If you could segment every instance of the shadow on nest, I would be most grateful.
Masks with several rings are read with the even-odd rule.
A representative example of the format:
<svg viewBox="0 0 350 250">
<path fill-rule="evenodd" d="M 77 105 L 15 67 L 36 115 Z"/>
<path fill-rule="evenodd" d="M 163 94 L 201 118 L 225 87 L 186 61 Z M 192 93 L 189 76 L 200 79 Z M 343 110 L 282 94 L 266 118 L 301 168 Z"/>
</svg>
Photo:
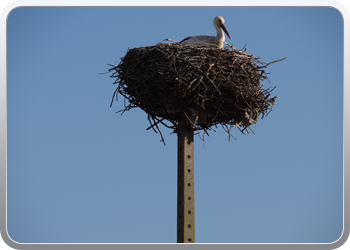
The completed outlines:
<svg viewBox="0 0 350 250">
<path fill-rule="evenodd" d="M 158 125 L 161 124 L 176 131 L 181 117 L 186 117 L 188 126 L 195 131 L 202 130 L 208 135 L 208 131 L 220 124 L 227 133 L 234 138 L 230 132 L 233 127 L 237 128 L 243 133 L 248 132 L 249 125 L 256 124 L 260 115 L 263 117 L 271 111 L 277 97 L 270 98 L 270 94 L 276 87 L 264 89 L 261 82 L 267 78 L 265 69 L 268 65 L 285 59 L 267 63 L 260 62 L 258 58 L 248 54 L 244 49 L 239 51 L 231 46 L 221 49 L 214 45 L 186 45 L 161 43 L 156 45 L 129 49 L 118 65 L 110 65 L 111 78 L 116 78 L 114 84 L 118 85 L 113 95 L 111 107 L 114 99 L 120 94 L 129 101 L 122 110 L 117 112 L 124 112 L 137 107 L 145 111 L 148 115 L 150 126 L 155 132 L 159 132 L 164 143 L 164 140 Z"/>
</svg>

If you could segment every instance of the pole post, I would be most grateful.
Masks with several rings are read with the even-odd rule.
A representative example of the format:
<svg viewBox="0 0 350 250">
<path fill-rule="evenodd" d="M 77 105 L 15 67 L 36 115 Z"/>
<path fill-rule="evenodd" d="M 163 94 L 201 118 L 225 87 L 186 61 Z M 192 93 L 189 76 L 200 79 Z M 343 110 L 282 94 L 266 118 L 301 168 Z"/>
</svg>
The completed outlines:
<svg viewBox="0 0 350 250">
<path fill-rule="evenodd" d="M 195 218 L 194 201 L 195 203 L 194 194 L 194 147 L 193 130 L 187 123 L 185 117 L 179 122 L 177 136 L 178 134 L 178 180 L 177 203 L 177 243 L 195 243 Z"/>
</svg>

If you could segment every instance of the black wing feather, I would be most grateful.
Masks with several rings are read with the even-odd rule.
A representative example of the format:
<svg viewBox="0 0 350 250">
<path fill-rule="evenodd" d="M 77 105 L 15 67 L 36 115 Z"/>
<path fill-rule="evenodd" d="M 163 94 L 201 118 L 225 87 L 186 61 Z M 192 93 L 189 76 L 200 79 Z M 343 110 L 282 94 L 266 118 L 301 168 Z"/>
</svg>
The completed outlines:
<svg viewBox="0 0 350 250">
<path fill-rule="evenodd" d="M 181 43 L 186 40 L 190 39 L 192 36 L 191 36 L 189 37 L 188 37 L 184 39 L 181 41 L 179 42 Z"/>
</svg>

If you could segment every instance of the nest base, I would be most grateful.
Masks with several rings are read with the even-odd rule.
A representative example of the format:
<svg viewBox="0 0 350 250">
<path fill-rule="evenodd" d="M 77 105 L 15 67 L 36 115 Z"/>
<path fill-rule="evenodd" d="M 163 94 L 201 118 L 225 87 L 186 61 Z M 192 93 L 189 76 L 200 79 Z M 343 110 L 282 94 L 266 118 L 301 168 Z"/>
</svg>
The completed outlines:
<svg viewBox="0 0 350 250">
<path fill-rule="evenodd" d="M 138 107 L 146 112 L 152 129 L 160 132 L 158 125 L 161 124 L 176 131 L 181 116 L 185 116 L 190 127 L 194 130 L 204 130 L 205 133 L 220 124 L 229 134 L 232 127 L 238 128 L 243 134 L 253 124 L 257 123 L 259 117 L 263 117 L 271 111 L 277 97 L 269 98 L 275 87 L 264 89 L 261 82 L 267 78 L 265 68 L 269 65 L 280 60 L 269 63 L 263 63 L 257 58 L 242 50 L 238 51 L 231 46 L 221 49 L 214 45 L 197 45 L 197 46 L 161 43 L 156 45 L 129 49 L 117 66 L 111 65 L 111 77 L 116 79 L 114 83 L 118 86 L 111 101 L 119 94 L 126 98 L 128 102 L 122 112 Z"/>
</svg>

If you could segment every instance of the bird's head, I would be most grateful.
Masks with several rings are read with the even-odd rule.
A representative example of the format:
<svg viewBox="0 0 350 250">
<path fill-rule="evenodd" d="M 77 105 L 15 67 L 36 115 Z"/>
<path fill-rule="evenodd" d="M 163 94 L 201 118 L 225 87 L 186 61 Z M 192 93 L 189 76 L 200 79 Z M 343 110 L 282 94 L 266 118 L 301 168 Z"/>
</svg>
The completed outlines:
<svg viewBox="0 0 350 250">
<path fill-rule="evenodd" d="M 216 16 L 213 21 L 213 25 L 216 29 L 218 27 L 222 29 L 230 39 L 231 39 L 229 34 L 224 24 L 225 22 L 224 18 L 220 16 Z"/>
</svg>

